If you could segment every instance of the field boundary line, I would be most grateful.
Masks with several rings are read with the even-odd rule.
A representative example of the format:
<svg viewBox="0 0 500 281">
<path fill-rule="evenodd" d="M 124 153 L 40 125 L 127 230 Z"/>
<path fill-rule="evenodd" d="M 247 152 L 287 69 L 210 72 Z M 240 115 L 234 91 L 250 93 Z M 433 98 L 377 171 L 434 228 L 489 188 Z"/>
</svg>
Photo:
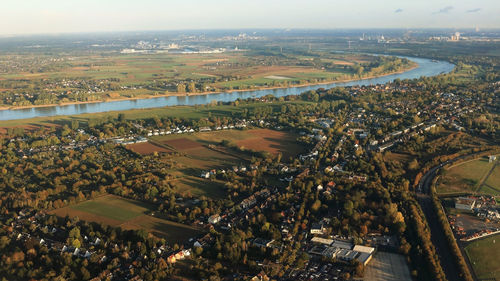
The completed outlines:
<svg viewBox="0 0 500 281">
<path fill-rule="evenodd" d="M 485 183 L 489 177 L 493 172 L 495 169 L 497 165 L 497 163 L 495 162 L 488 172 L 481 178 L 475 191 L 478 192 Z"/>
<path fill-rule="evenodd" d="M 178 150 L 173 147 L 170 146 L 166 144 L 164 144 L 160 142 L 150 139 L 147 140 L 150 142 L 150 143 L 164 148 L 167 149 L 171 150 L 175 152 L 179 152 Z"/>
<path fill-rule="evenodd" d="M 207 145 L 205 145 L 205 147 L 216 152 L 223 153 L 221 154 L 226 154 L 230 156 L 235 157 L 242 160 L 247 161 L 248 161 L 248 160 L 236 154 L 234 154 L 228 151 L 221 150 L 216 147 L 211 147 Z"/>
<path fill-rule="evenodd" d="M 475 161 L 479 159 L 481 159 L 481 157 L 477 157 L 479 158 L 475 158 L 461 162 L 455 164 L 445 168 L 447 170 L 451 169 L 452 168 L 456 167 L 469 162 Z"/>
</svg>

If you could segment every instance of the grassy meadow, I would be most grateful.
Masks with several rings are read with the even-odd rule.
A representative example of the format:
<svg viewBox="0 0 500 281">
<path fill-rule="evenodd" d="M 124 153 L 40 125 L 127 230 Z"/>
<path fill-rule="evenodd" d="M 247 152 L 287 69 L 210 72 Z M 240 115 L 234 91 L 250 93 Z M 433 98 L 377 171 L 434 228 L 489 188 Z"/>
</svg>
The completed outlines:
<svg viewBox="0 0 500 281">
<path fill-rule="evenodd" d="M 145 229 L 159 237 L 163 237 L 168 241 L 172 243 L 181 243 L 193 236 L 196 236 L 202 232 L 195 228 L 149 215 L 154 209 L 154 206 L 146 203 L 120 197 L 113 195 L 106 195 L 94 199 L 82 202 L 69 206 L 51 211 L 51 213 L 62 217 L 66 216 L 77 217 L 82 220 L 91 221 L 105 224 L 126 229 Z"/>
<path fill-rule="evenodd" d="M 467 255 L 475 273 L 478 279 L 483 280 L 500 280 L 500 235 L 495 235 L 486 238 L 477 240 L 471 243 L 465 247 L 465 251 Z"/>
<path fill-rule="evenodd" d="M 490 163 L 486 157 L 473 160 L 458 164 L 448 168 L 446 168 L 444 173 L 439 179 L 438 185 L 436 189 L 438 193 L 478 192 L 495 196 L 500 195 L 500 166 L 497 161 Z"/>
</svg>

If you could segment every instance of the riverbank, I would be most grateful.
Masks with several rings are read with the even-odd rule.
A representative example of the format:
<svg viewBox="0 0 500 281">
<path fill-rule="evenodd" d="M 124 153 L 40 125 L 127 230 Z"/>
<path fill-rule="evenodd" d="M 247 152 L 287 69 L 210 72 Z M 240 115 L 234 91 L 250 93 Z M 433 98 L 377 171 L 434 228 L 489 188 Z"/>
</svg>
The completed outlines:
<svg viewBox="0 0 500 281">
<path fill-rule="evenodd" d="M 66 104 L 58 104 L 50 106 L 46 105 L 34 107 L 27 107 L 16 109 L 9 105 L 5 110 L 0 110 L 0 126 L 9 120 L 30 119 L 40 117 L 67 116 L 74 116 L 88 113 L 96 115 L 106 112 L 123 112 L 136 109 L 146 109 L 150 111 L 154 108 L 158 108 L 157 113 L 164 111 L 165 107 L 169 107 L 171 111 L 180 106 L 191 106 L 209 104 L 215 102 L 232 102 L 239 99 L 258 98 L 268 95 L 272 95 L 277 98 L 293 95 L 299 95 L 307 91 L 314 91 L 321 88 L 328 89 L 336 87 L 363 86 L 388 83 L 398 79 L 417 79 L 424 76 L 429 77 L 451 72 L 456 65 L 445 61 L 434 61 L 422 58 L 400 56 L 413 61 L 412 67 L 397 72 L 374 76 L 366 77 L 359 79 L 352 78 L 334 82 L 328 82 L 312 83 L 301 85 L 295 85 L 291 87 L 261 87 L 261 90 L 253 89 L 237 90 L 230 92 L 214 93 L 216 92 L 189 94 L 168 93 L 164 95 L 151 95 L 148 99 L 144 96 L 124 99 L 110 99 L 107 101 L 97 101 Z M 7 122 L 13 124 L 17 122 Z"/>
<path fill-rule="evenodd" d="M 298 88 L 322 85 L 326 85 L 336 83 L 345 83 L 378 78 L 402 73 L 410 71 L 419 67 L 419 63 L 413 62 L 412 66 L 399 71 L 378 75 L 373 75 L 359 78 L 355 78 L 331 81 L 326 81 L 315 83 L 296 84 L 289 86 L 259 87 L 248 89 L 239 89 L 227 91 L 206 92 L 192 93 L 181 93 L 173 92 L 165 94 L 149 95 L 143 95 L 135 97 L 125 97 L 111 98 L 103 100 L 74 102 L 65 102 L 50 104 L 19 106 L 6 106 L 0 107 L 0 111 L 7 110 L 16 110 L 36 108 L 41 108 L 61 106 L 81 105 L 111 102 L 122 101 L 129 101 L 158 98 L 167 97 L 178 97 L 201 96 L 206 95 L 239 92 L 248 92 L 268 90 L 275 90 L 291 88 Z"/>
</svg>

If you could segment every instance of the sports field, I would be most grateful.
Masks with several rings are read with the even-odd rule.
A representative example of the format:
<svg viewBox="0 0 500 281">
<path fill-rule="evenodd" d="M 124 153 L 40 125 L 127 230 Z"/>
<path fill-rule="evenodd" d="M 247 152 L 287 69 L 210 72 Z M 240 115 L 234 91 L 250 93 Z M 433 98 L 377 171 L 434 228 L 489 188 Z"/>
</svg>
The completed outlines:
<svg viewBox="0 0 500 281">
<path fill-rule="evenodd" d="M 490 162 L 485 156 L 483 158 L 465 162 L 451 167 L 447 168 L 444 173 L 439 179 L 437 190 L 438 193 L 475 192 L 496 196 L 500 194 L 500 166 L 498 161 Z"/>
<path fill-rule="evenodd" d="M 500 235 L 497 234 L 493 236 L 482 239 L 477 240 L 469 244 L 465 247 L 465 251 L 476 275 L 480 280 L 500 280 Z"/>
<path fill-rule="evenodd" d="M 126 229 L 145 229 L 159 237 L 164 237 L 169 243 L 181 243 L 188 239 L 201 233 L 198 229 L 170 221 L 148 215 L 154 208 L 153 206 L 145 203 L 120 197 L 113 195 L 107 195 L 52 211 L 50 213 L 63 217 L 67 216 L 72 217 L 77 217 L 82 220 L 91 221 L 105 224 Z"/>
</svg>

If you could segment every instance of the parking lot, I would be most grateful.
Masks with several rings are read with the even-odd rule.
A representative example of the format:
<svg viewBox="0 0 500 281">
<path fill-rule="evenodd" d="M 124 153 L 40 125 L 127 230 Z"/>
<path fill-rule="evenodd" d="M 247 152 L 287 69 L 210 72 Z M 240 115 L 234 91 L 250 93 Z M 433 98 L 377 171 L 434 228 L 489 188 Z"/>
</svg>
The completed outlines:
<svg viewBox="0 0 500 281">
<path fill-rule="evenodd" d="M 341 278 L 346 274 L 343 267 L 329 263 L 310 262 L 305 269 L 301 270 L 293 270 L 288 273 L 286 277 L 285 277 L 280 280 L 291 280 L 326 281 L 333 280 L 340 281 L 345 279 Z"/>
<path fill-rule="evenodd" d="M 363 280 L 368 281 L 412 281 L 407 263 L 403 255 L 385 252 L 377 252 L 366 268 L 364 278 Z"/>
</svg>

